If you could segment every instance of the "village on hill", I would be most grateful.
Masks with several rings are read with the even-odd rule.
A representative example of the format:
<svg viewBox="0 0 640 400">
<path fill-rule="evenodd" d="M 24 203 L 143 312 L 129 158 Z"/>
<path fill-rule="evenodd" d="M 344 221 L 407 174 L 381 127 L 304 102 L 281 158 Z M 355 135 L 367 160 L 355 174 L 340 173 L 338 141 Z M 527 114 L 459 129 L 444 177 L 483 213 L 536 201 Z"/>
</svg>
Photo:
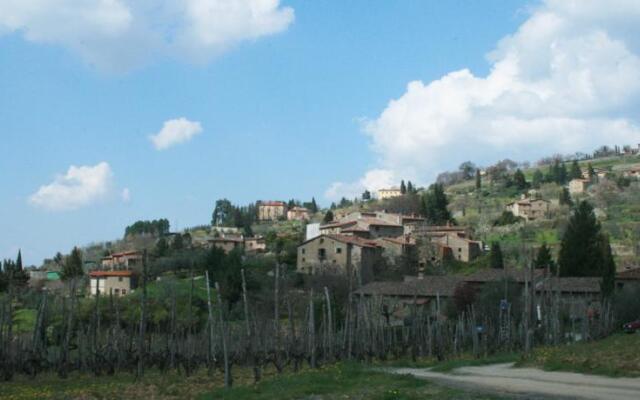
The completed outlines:
<svg viewBox="0 0 640 400">
<path fill-rule="evenodd" d="M 342 201 L 322 210 L 316 202 L 264 200 L 240 208 L 224 198 L 216 202 L 210 224 L 171 233 L 168 220 L 139 221 L 126 228 L 124 239 L 74 250 L 82 260 L 81 272 L 86 274 L 87 295 L 106 294 L 125 296 L 136 291 L 143 263 L 149 264 L 147 276 L 160 280 L 165 275 L 196 268 L 207 251 L 216 249 L 227 255 L 234 252 L 272 273 L 274 264 L 280 264 L 301 281 L 327 275 L 357 277 L 349 288 L 360 294 L 410 300 L 416 297 L 433 308 L 434 300 L 453 299 L 467 282 L 478 291 L 482 284 L 510 279 L 522 285 L 528 276 L 529 283 L 542 292 L 553 284 L 568 298 L 598 299 L 602 295 L 601 274 L 579 272 L 574 276 L 558 266 L 562 236 L 574 208 L 584 201 L 590 204 L 611 247 L 616 263 L 616 285 L 620 287 L 637 275 L 639 222 L 625 219 L 626 209 L 635 211 L 640 170 L 638 147 L 602 147 L 590 155 L 577 155 L 570 159 L 550 157 L 533 166 L 506 160 L 483 169 L 469 162 L 461 165 L 459 171 L 441 174 L 430 188 L 419 188 L 409 181 L 371 193 L 367 191 L 358 199 Z M 30 272 L 29 285 L 61 291 L 65 266 L 70 257 L 59 254 Z"/>
<path fill-rule="evenodd" d="M 469 354 L 480 357 L 507 351 L 530 352 L 533 347 L 592 341 L 620 330 L 634 331 L 640 296 L 640 219 L 640 155 L 637 148 L 604 146 L 592 154 L 544 159 L 534 165 L 504 160 L 483 169 L 467 161 L 457 171 L 440 174 L 436 182 L 425 188 L 408 181 L 323 208 L 315 201 L 260 200 L 241 207 L 224 198 L 215 201 L 210 223 L 173 232 L 168 219 L 142 220 L 127 226 L 122 239 L 73 248 L 69 254 L 58 253 L 38 267 L 23 267 L 21 258 L 3 261 L 0 289 L 16 300 L 5 304 L 17 318 L 0 319 L 0 331 L 19 339 L 8 340 L 0 368 L 9 380 L 16 368 L 35 374 L 56 369 L 61 377 L 85 367 L 97 375 L 128 368 L 140 376 L 146 368 L 172 368 L 190 373 L 201 367 L 223 371 L 225 386 L 232 386 L 234 366 L 252 368 L 254 382 L 260 382 L 263 370 L 298 369 L 305 361 L 313 368 L 339 359 L 382 360 L 405 357 L 443 360 Z M 48 341 L 58 343 L 55 351 L 49 348 Z"/>
</svg>

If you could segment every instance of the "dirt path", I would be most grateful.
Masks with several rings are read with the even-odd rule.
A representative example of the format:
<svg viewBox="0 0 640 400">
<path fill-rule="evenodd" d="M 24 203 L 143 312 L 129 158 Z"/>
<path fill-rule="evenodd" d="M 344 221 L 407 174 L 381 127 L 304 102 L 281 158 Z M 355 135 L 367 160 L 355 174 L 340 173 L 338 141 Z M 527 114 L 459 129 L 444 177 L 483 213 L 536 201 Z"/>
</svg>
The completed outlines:
<svg viewBox="0 0 640 400">
<path fill-rule="evenodd" d="M 513 364 L 499 364 L 477 367 L 463 367 L 455 370 L 450 374 L 432 372 L 428 369 L 394 368 L 386 371 L 399 374 L 409 374 L 419 378 L 431 379 L 443 383 L 505 394 L 531 395 L 558 398 L 617 400 L 640 400 L 640 378 L 614 378 L 563 372 L 547 372 L 531 368 L 512 368 Z"/>
</svg>

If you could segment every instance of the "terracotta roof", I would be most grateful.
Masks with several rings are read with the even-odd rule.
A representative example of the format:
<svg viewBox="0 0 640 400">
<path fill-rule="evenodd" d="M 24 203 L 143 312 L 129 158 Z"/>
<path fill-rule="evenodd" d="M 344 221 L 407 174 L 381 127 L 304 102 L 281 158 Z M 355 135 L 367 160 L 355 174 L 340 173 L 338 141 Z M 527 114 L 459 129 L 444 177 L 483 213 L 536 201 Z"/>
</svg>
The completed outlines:
<svg viewBox="0 0 640 400">
<path fill-rule="evenodd" d="M 243 242 L 244 240 L 243 238 L 235 237 L 221 237 L 217 238 L 213 238 L 208 240 L 208 242 Z"/>
<path fill-rule="evenodd" d="M 261 206 L 285 206 L 286 204 L 284 202 L 280 201 L 260 201 L 258 205 Z"/>
<path fill-rule="evenodd" d="M 366 285 L 355 291 L 355 294 L 359 294 L 371 296 L 388 296 L 411 297 L 415 296 L 424 297 L 434 297 L 438 296 L 449 297 L 453 296 L 456 288 L 462 281 L 459 277 L 453 276 L 426 276 L 422 279 L 418 279 L 406 282 L 373 282 Z"/>
<path fill-rule="evenodd" d="M 138 251 L 124 251 L 126 252 L 114 253 L 111 255 L 104 258 L 109 258 L 120 257 L 134 255 L 138 255 L 142 256 L 142 252 Z"/>
<path fill-rule="evenodd" d="M 382 238 L 378 239 L 382 241 L 387 241 L 393 243 L 404 245 L 415 245 L 416 243 L 415 239 L 409 237 L 407 242 L 407 238 L 403 236 L 400 237 L 393 238 L 389 237 Z"/>
<path fill-rule="evenodd" d="M 120 271 L 91 271 L 89 274 L 90 277 L 130 277 L 134 275 L 134 272 L 129 270 L 124 270 Z"/>
<path fill-rule="evenodd" d="M 309 209 L 308 209 L 304 207 L 297 207 L 297 206 L 290 209 L 288 210 L 291 212 L 309 212 Z"/>
<path fill-rule="evenodd" d="M 352 225 L 356 224 L 358 222 L 355 220 L 350 220 L 346 221 L 341 221 L 331 222 L 327 224 L 323 225 L 320 226 L 320 229 L 328 229 L 332 228 L 345 226 Z"/>
<path fill-rule="evenodd" d="M 384 188 L 378 189 L 378 192 L 391 191 L 398 191 L 402 190 L 398 187 L 393 187 L 389 188 Z"/>
<path fill-rule="evenodd" d="M 545 290 L 551 291 L 554 290 L 559 290 L 566 293 L 600 293 L 601 289 L 601 278 L 595 277 L 562 277 L 558 278 L 550 277 L 536 284 L 536 290 L 540 291 Z"/>
<path fill-rule="evenodd" d="M 322 236 L 326 236 L 332 239 L 339 241 L 343 243 L 357 245 L 355 246 L 374 248 L 379 247 L 375 241 L 369 240 L 354 236 L 338 235 L 320 235 Z"/>
<path fill-rule="evenodd" d="M 636 267 L 636 268 L 629 269 L 624 271 L 617 274 L 616 275 L 616 279 L 619 280 L 640 280 L 640 267 Z"/>
</svg>

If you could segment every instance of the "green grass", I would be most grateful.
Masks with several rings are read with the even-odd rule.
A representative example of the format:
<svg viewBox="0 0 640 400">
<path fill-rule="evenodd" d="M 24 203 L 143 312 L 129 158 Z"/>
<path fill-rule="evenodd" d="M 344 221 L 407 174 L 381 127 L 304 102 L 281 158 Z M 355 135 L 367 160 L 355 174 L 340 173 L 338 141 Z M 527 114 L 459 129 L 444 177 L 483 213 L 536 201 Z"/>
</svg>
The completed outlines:
<svg viewBox="0 0 640 400">
<path fill-rule="evenodd" d="M 631 377 L 640 377 L 640 334 L 617 334 L 599 341 L 583 343 L 577 343 L 563 346 L 538 348 L 526 359 L 519 362 L 517 366 L 532 366 L 541 368 L 548 371 L 567 371 L 583 373 L 618 377 L 622 376 Z"/>
<path fill-rule="evenodd" d="M 421 399 L 495 399 L 496 397 L 447 388 L 409 376 L 389 374 L 372 370 L 368 367 L 361 364 L 342 363 L 317 370 L 311 370 L 295 374 L 289 374 L 270 379 L 256 385 L 233 388 L 228 390 L 220 389 L 201 397 L 203 399 L 242 400 L 246 399 L 259 400 L 315 399 L 319 400 L 340 399 L 364 399 L 381 400 L 402 399 L 406 400 Z"/>
<path fill-rule="evenodd" d="M 192 399 L 203 393 L 208 392 L 222 385 L 222 379 L 219 373 L 212 379 L 202 371 L 197 374 L 187 377 L 173 373 L 161 374 L 155 371 L 149 371 L 140 382 L 135 382 L 133 374 L 122 374 L 96 377 L 88 374 L 72 374 L 66 379 L 61 379 L 55 374 L 38 375 L 35 380 L 22 376 L 16 376 L 12 381 L 0 383 L 0 398 L 4 400 L 52 399 L 145 399 L 149 398 L 160 399 Z"/>
<path fill-rule="evenodd" d="M 32 309 L 20 309 L 14 312 L 14 319 L 15 329 L 17 333 L 26 333 L 33 332 L 37 316 L 37 311 Z"/>
</svg>

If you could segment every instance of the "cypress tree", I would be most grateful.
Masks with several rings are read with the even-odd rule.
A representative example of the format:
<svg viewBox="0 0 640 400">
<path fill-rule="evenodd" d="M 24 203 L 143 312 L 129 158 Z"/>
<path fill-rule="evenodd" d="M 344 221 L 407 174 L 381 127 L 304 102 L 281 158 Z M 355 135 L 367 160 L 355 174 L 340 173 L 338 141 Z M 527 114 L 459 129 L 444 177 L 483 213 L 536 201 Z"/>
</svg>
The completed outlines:
<svg viewBox="0 0 640 400">
<path fill-rule="evenodd" d="M 479 169 L 476 169 L 475 178 L 475 187 L 477 190 L 481 189 L 482 185 L 482 183 L 480 171 Z"/>
<path fill-rule="evenodd" d="M 567 188 L 563 187 L 559 195 L 559 204 L 562 205 L 567 205 L 571 206 L 573 205 L 573 201 Z"/>
<path fill-rule="evenodd" d="M 401 194 L 406 194 L 407 190 L 404 180 L 401 181 L 400 190 Z"/>
<path fill-rule="evenodd" d="M 70 255 L 66 259 L 62 270 L 61 277 L 64 280 L 69 280 L 78 277 L 82 276 L 84 273 L 82 266 L 82 254 L 79 248 L 74 247 Z"/>
<path fill-rule="evenodd" d="M 603 234 L 600 238 L 600 245 L 603 259 L 602 270 L 602 276 L 601 289 L 603 297 L 609 297 L 613 294 L 615 287 L 615 282 L 616 266 L 608 236 Z"/>
<path fill-rule="evenodd" d="M 581 201 L 574 209 L 565 232 L 562 238 L 560 251 L 558 261 L 561 276 L 574 276 L 579 277 L 600 276 L 603 259 L 600 236 L 601 227 L 597 220 L 592 206 L 587 201 Z"/>
<path fill-rule="evenodd" d="M 543 173 L 538 169 L 533 173 L 532 184 L 533 188 L 539 189 L 544 179 Z"/>
<path fill-rule="evenodd" d="M 437 183 L 432 185 L 431 189 L 423 196 L 423 213 L 428 222 L 434 225 L 442 225 L 452 221 L 452 217 L 448 209 L 448 201 L 442 184 Z"/>
<path fill-rule="evenodd" d="M 318 207 L 316 201 L 314 197 L 312 197 L 311 205 L 310 210 L 313 214 L 314 214 L 318 212 Z"/>
<path fill-rule="evenodd" d="M 491 268 L 498 269 L 504 269 L 504 264 L 502 251 L 500 246 L 498 242 L 494 242 L 491 244 L 490 257 L 490 264 Z"/>
<path fill-rule="evenodd" d="M 582 172 L 577 160 L 574 160 L 571 166 L 570 174 L 569 175 L 569 179 L 578 179 L 582 178 Z"/>
<path fill-rule="evenodd" d="M 527 184 L 526 179 L 523 172 L 519 169 L 517 169 L 513 177 L 515 186 L 520 190 L 523 190 L 527 188 Z"/>
<path fill-rule="evenodd" d="M 323 221 L 324 223 L 328 223 L 332 221 L 333 221 L 334 217 L 333 212 L 330 210 L 328 210 L 325 214 L 324 219 L 323 217 Z"/>
<path fill-rule="evenodd" d="M 548 267 L 551 273 L 555 275 L 556 268 L 555 261 L 554 262 L 550 249 L 544 242 L 538 250 L 534 263 L 534 267 L 538 269 L 544 269 Z"/>
</svg>

